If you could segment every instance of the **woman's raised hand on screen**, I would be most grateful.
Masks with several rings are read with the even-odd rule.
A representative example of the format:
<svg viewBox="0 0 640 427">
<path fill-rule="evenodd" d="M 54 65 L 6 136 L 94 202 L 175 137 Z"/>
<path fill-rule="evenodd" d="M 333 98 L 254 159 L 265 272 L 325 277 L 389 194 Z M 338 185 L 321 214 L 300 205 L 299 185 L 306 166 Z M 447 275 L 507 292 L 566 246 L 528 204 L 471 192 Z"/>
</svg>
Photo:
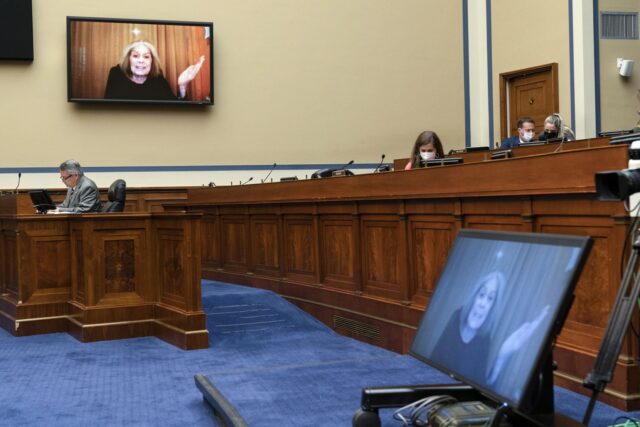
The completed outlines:
<svg viewBox="0 0 640 427">
<path fill-rule="evenodd" d="M 491 372 L 488 381 L 490 384 L 496 381 L 499 374 L 504 364 L 510 356 L 521 348 L 531 337 L 544 318 L 547 316 L 550 310 L 550 306 L 546 305 L 542 310 L 540 314 L 537 317 L 531 321 L 523 323 L 520 327 L 510 334 L 500 347 L 494 367 Z"/>
<path fill-rule="evenodd" d="M 179 94 L 180 98 L 184 98 L 186 95 L 186 90 L 189 83 L 196 77 L 200 70 L 205 60 L 205 56 L 204 55 L 200 57 L 198 62 L 189 66 L 180 74 L 178 78 L 178 82 Z"/>
<path fill-rule="evenodd" d="M 541 322 L 548 313 L 551 307 L 548 304 L 535 319 L 529 322 L 526 322 L 517 329 L 506 339 L 501 348 L 499 353 L 502 354 L 509 355 L 520 349 L 525 342 L 530 338 Z"/>
</svg>

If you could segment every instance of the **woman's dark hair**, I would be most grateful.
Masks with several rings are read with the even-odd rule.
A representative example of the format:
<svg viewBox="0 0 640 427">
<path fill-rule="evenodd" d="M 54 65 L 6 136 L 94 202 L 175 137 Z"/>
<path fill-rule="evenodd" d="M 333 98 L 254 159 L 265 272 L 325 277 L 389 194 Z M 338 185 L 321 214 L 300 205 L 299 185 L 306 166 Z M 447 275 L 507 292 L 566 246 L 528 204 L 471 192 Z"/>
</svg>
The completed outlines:
<svg viewBox="0 0 640 427">
<path fill-rule="evenodd" d="M 418 136 L 413 147 L 410 157 L 411 161 L 411 168 L 419 168 L 421 159 L 420 154 L 420 147 L 429 144 L 433 144 L 436 151 L 436 158 L 444 158 L 444 152 L 442 144 L 438 136 L 435 132 L 431 131 L 424 131 L 418 135 Z"/>
</svg>

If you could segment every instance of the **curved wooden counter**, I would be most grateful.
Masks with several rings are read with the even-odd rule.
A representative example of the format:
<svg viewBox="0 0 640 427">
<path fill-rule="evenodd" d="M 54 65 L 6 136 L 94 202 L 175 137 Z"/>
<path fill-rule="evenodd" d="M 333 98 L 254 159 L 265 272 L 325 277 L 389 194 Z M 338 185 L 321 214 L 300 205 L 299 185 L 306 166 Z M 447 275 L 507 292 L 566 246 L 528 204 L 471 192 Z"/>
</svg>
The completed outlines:
<svg viewBox="0 0 640 427">
<path fill-rule="evenodd" d="M 627 146 L 612 146 L 602 140 L 592 143 L 578 142 L 566 149 L 506 159 L 408 171 L 245 186 L 189 189 L 186 209 L 204 212 L 202 227 L 202 277 L 267 288 L 276 291 L 342 333 L 401 352 L 406 352 L 459 228 L 468 228 L 587 235 L 594 238 L 594 246 L 578 285 L 576 299 L 554 353 L 559 366 L 556 381 L 582 392 L 581 382 L 592 367 L 621 277 L 622 246 L 630 220 L 621 203 L 596 201 L 594 175 L 597 171 L 626 169 L 628 159 Z M 628 337 L 612 384 L 604 399 L 627 409 L 640 407 L 640 386 L 635 339 Z"/>
<path fill-rule="evenodd" d="M 67 331 L 82 341 L 92 341 L 153 335 L 184 349 L 208 348 L 208 334 L 201 305 L 200 232 L 200 214 L 182 212 L 62 215 L 34 215 L 28 194 L 0 196 L 0 292 L 0 325 L 16 336 Z"/>
</svg>

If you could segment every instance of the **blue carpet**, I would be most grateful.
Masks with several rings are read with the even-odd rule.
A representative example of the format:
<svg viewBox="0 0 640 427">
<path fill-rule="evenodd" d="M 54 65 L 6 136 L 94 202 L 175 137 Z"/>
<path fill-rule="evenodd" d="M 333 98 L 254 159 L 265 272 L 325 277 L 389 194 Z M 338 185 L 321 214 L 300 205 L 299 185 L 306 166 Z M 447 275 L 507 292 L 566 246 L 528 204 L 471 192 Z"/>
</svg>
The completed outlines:
<svg viewBox="0 0 640 427">
<path fill-rule="evenodd" d="M 227 303 L 226 292 L 217 292 L 215 298 L 204 297 L 209 329 L 222 344 L 220 350 L 229 351 L 244 348 L 249 355 L 210 371 L 203 371 L 218 390 L 222 392 L 250 426 L 350 426 L 354 411 L 359 407 L 361 388 L 371 386 L 446 383 L 451 381 L 446 375 L 409 356 L 404 356 L 340 336 L 283 299 L 267 291 L 234 286 L 229 291 L 233 296 Z M 587 398 L 560 388 L 555 388 L 556 410 L 577 420 L 581 420 L 587 405 Z M 628 414 L 598 402 L 590 426 L 606 426 L 619 416 L 638 416 L 639 414 Z M 381 413 L 383 426 L 397 426 L 401 424 L 392 419 L 392 410 L 386 410 Z"/>
<path fill-rule="evenodd" d="M 16 338 L 0 329 L 0 426 L 84 426 L 88 425 L 167 426 L 218 426 L 193 381 L 194 373 L 204 373 L 238 410 L 250 426 L 350 426 L 352 415 L 359 405 L 361 387 L 383 385 L 448 382 L 445 375 L 410 357 L 400 355 L 337 335 L 322 324 L 286 301 L 267 291 L 203 280 L 203 307 L 206 313 L 211 347 L 205 350 L 183 351 L 155 338 L 143 338 L 82 344 L 65 333 Z M 558 411 L 579 420 L 586 406 L 586 398 L 561 389 L 556 389 L 556 406 Z M 618 415 L 630 415 L 598 403 L 591 426 L 606 426 Z M 383 426 L 399 426 L 391 418 L 390 411 L 383 411 Z"/>
</svg>

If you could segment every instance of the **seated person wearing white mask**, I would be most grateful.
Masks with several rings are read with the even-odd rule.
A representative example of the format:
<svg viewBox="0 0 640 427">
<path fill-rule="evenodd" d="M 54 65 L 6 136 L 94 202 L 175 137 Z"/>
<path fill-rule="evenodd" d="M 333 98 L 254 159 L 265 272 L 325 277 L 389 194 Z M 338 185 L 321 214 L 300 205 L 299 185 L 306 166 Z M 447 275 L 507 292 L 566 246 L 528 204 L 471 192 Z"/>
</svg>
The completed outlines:
<svg viewBox="0 0 640 427">
<path fill-rule="evenodd" d="M 406 165 L 404 169 L 408 170 L 421 167 L 421 162 L 424 161 L 433 159 L 444 158 L 444 152 L 442 144 L 437 134 L 432 131 L 423 131 L 417 138 L 412 150 L 409 162 Z"/>
<path fill-rule="evenodd" d="M 527 116 L 519 119 L 517 125 L 518 135 L 507 138 L 502 141 L 500 145 L 500 149 L 508 149 L 516 147 L 523 143 L 527 143 L 533 141 L 535 134 L 535 123 L 533 118 Z"/>
</svg>

